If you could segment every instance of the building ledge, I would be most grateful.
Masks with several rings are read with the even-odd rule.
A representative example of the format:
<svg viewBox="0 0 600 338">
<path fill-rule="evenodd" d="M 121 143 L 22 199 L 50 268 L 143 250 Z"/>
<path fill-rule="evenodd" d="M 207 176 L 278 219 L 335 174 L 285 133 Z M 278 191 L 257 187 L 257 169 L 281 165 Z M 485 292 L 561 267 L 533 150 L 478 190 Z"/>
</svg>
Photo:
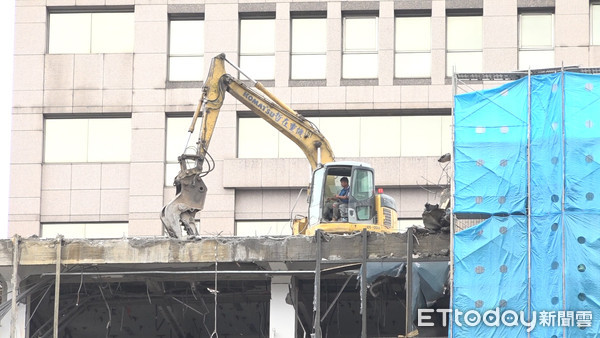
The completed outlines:
<svg viewBox="0 0 600 338">
<path fill-rule="evenodd" d="M 17 239 L 19 250 L 18 265 L 23 266 L 56 265 L 57 245 L 61 245 L 61 264 L 68 265 L 109 264 L 154 264 L 205 263 L 224 262 L 245 263 L 268 262 L 283 262 L 288 263 L 314 262 L 317 258 L 317 236 L 270 236 L 268 237 L 201 237 L 185 240 L 161 238 L 89 239 L 64 239 L 60 242 L 56 239 L 19 238 L 0 240 L 0 268 L 13 266 L 13 244 Z M 367 239 L 367 261 L 405 261 L 407 253 L 407 233 L 395 233 L 391 234 L 369 233 Z M 321 258 L 329 262 L 340 262 L 362 260 L 362 233 L 351 235 L 323 235 L 321 247 Z M 420 232 L 414 242 L 415 259 L 432 260 L 448 260 L 449 234 L 441 233 L 431 234 Z"/>
</svg>

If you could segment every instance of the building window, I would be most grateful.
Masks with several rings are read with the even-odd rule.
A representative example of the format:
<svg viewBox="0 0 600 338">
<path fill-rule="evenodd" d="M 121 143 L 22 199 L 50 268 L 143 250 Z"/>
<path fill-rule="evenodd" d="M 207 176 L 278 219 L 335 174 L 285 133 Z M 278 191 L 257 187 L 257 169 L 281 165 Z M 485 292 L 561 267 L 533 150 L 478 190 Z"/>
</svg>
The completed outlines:
<svg viewBox="0 0 600 338">
<path fill-rule="evenodd" d="M 94 223 L 43 223 L 41 226 L 41 238 L 55 238 L 58 234 L 62 235 L 66 238 L 120 238 L 127 237 L 128 233 L 128 223 L 124 222 L 98 222 Z"/>
<path fill-rule="evenodd" d="M 326 18 L 294 18 L 291 22 L 291 31 L 292 35 L 291 48 L 291 79 L 325 79 L 326 75 L 326 57 L 327 47 Z"/>
<path fill-rule="evenodd" d="M 590 10 L 591 16 L 590 23 L 591 21 L 591 45 L 600 45 L 600 3 L 593 3 Z"/>
<path fill-rule="evenodd" d="M 292 231 L 289 220 L 281 221 L 267 221 L 262 220 L 258 221 L 236 221 L 236 236 L 260 236 L 271 235 L 275 236 L 284 235 L 292 235 Z"/>
<path fill-rule="evenodd" d="M 239 118 L 238 123 L 238 158 L 303 158 L 304 154 L 297 145 L 283 134 L 279 132 L 271 125 L 261 118 L 248 117 L 250 118 Z"/>
<path fill-rule="evenodd" d="M 169 47 L 169 81 L 202 81 L 204 77 L 203 69 L 204 67 L 204 21 L 196 19 L 176 20 L 170 20 Z"/>
<path fill-rule="evenodd" d="M 430 77 L 431 73 L 431 17 L 396 17 L 395 22 L 395 78 L 423 78 Z"/>
<path fill-rule="evenodd" d="M 188 132 L 192 119 L 191 117 L 167 117 L 166 122 L 166 142 L 165 161 L 166 165 L 165 172 L 165 186 L 172 186 L 174 178 L 176 177 L 179 172 L 180 168 L 177 158 L 185 152 L 195 154 L 196 150 L 195 146 L 198 139 L 201 122 L 201 117 L 197 120 L 193 134 L 190 136 Z M 187 146 L 185 142 L 189 142 Z"/>
<path fill-rule="evenodd" d="M 378 74 L 378 51 L 377 16 L 370 17 L 343 17 L 343 46 L 342 77 L 345 79 L 354 79 L 377 78 Z"/>
<path fill-rule="evenodd" d="M 482 61 L 483 57 L 482 44 L 482 16 L 447 16 L 447 67 L 446 76 L 452 76 L 455 70 L 458 73 L 465 73 L 482 72 Z"/>
<path fill-rule="evenodd" d="M 257 80 L 273 80 L 275 69 L 275 19 L 240 19 L 240 68 L 251 77 Z"/>
<path fill-rule="evenodd" d="M 79 162 L 130 162 L 131 130 L 130 118 L 84 118 L 68 119 L 45 119 L 44 146 L 44 163 L 51 163 L 64 162 L 68 163 Z"/>
<path fill-rule="evenodd" d="M 554 33 L 553 24 L 554 14 L 527 13 L 519 15 L 519 69 L 550 68 L 555 66 L 554 57 Z"/>
<path fill-rule="evenodd" d="M 412 156 L 437 156 L 451 151 L 451 116 L 361 116 L 339 117 L 309 117 L 308 120 L 312 121 L 326 137 L 337 157 L 389 157 Z M 239 118 L 238 125 L 238 158 L 305 158 L 304 154 L 297 145 L 260 118 Z M 347 135 L 357 135 L 349 139 Z M 344 132 L 339 132 L 342 125 Z"/>
<path fill-rule="evenodd" d="M 134 13 L 130 12 L 95 12 L 93 13 L 50 13 L 49 18 L 49 35 L 48 52 L 52 54 L 71 53 L 75 54 L 96 53 L 132 53 L 134 45 Z"/>
</svg>

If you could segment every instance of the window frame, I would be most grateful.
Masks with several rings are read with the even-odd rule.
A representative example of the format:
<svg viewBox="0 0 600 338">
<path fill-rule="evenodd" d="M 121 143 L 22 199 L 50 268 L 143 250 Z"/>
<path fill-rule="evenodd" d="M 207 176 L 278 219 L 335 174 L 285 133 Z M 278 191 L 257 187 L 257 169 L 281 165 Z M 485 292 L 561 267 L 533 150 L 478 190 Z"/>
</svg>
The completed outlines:
<svg viewBox="0 0 600 338">
<path fill-rule="evenodd" d="M 110 54 L 135 53 L 135 15 L 134 6 L 112 6 L 108 7 L 88 6 L 83 7 L 67 9 L 59 7 L 48 7 L 47 16 L 47 29 L 46 50 L 46 54 L 60 55 L 61 54 Z M 93 20 L 92 16 L 95 14 L 109 14 L 112 13 L 116 14 L 121 13 L 127 13 L 132 15 L 131 36 L 131 43 L 130 48 L 126 51 L 103 51 L 93 52 L 93 33 L 92 29 L 93 25 Z M 57 51 L 52 51 L 51 45 L 52 33 L 52 16 L 57 14 L 90 14 L 89 26 L 90 32 L 89 43 L 88 41 L 87 52 Z"/>
<path fill-rule="evenodd" d="M 327 76 L 327 33 L 328 29 L 327 24 L 327 18 L 326 13 L 318 13 L 316 14 L 300 14 L 292 15 L 290 19 L 290 68 L 289 79 L 293 81 L 314 80 L 325 80 Z M 324 50 L 318 53 L 310 51 L 306 52 L 297 52 L 294 48 L 294 20 L 315 19 L 324 20 L 324 32 L 321 33 L 325 36 L 325 43 Z M 324 57 L 323 73 L 322 76 L 316 77 L 294 77 L 294 56 L 309 56 Z"/>
<path fill-rule="evenodd" d="M 547 50 L 551 49 L 554 50 L 555 46 L 555 31 L 554 33 L 555 25 L 555 16 L 553 12 L 521 12 L 518 16 L 518 20 L 519 24 L 518 31 L 519 37 L 518 42 L 518 46 L 519 50 Z M 523 47 L 522 42 L 523 44 L 522 37 L 523 29 L 522 25 L 524 20 L 522 20 L 523 16 L 547 16 L 550 15 L 551 19 L 551 40 L 552 42 L 550 47 Z"/>
<path fill-rule="evenodd" d="M 451 55 L 463 55 L 463 59 L 466 54 L 479 55 L 480 66 L 479 69 L 473 69 L 466 72 L 483 72 L 483 43 L 484 39 L 483 32 L 483 13 L 478 11 L 476 12 L 466 12 L 448 13 L 446 17 L 446 51 L 445 55 L 446 59 L 446 77 L 451 77 L 454 72 L 453 68 L 450 63 Z M 479 17 L 481 26 L 479 30 L 481 34 L 480 48 L 459 48 L 455 49 L 449 47 L 451 38 L 449 34 L 450 30 L 449 26 L 451 24 L 449 19 L 454 18 L 465 18 L 469 17 Z M 463 72 L 459 70 L 458 72 Z"/>
<path fill-rule="evenodd" d="M 196 14 L 194 15 L 170 15 L 168 21 L 168 39 L 169 37 L 167 56 L 167 82 L 194 82 L 203 81 L 205 76 L 204 66 L 205 60 L 205 19 L 203 14 Z M 172 26 L 173 23 L 178 21 L 198 21 L 202 22 L 202 52 L 198 54 L 192 53 L 172 54 L 172 42 L 173 41 L 172 34 L 173 33 Z M 201 58 L 200 69 L 201 74 L 199 74 L 198 78 L 192 79 L 186 79 L 180 80 L 171 78 L 172 74 L 172 58 Z"/>
<path fill-rule="evenodd" d="M 394 67 L 394 79 L 414 79 L 431 78 L 431 65 L 432 61 L 431 54 L 432 39 L 431 28 L 431 12 L 425 12 L 423 13 L 396 13 L 394 19 Z M 398 36 L 399 32 L 398 24 L 399 20 L 410 18 L 429 18 L 429 44 L 428 49 L 414 49 L 402 50 L 398 45 Z M 399 71 L 399 55 L 415 55 L 417 54 L 427 54 L 429 57 L 429 62 L 427 72 L 429 74 L 422 76 L 400 76 Z"/>
<path fill-rule="evenodd" d="M 238 32 L 239 36 L 238 42 L 239 58 L 238 64 L 240 68 L 255 80 L 271 81 L 275 79 L 275 75 L 276 61 L 275 63 L 276 50 L 275 43 L 276 45 L 275 24 L 276 26 L 275 13 L 262 13 L 259 15 L 254 13 L 252 14 L 240 14 L 238 22 L 239 24 L 239 28 Z M 273 27 L 272 33 L 273 31 L 272 51 L 264 52 L 248 52 L 243 50 L 243 45 L 242 41 L 244 40 L 242 22 L 245 21 L 259 21 L 261 20 L 271 20 Z M 253 68 L 246 64 L 248 58 L 266 58 L 271 56 L 273 61 L 269 72 L 260 73 Z M 245 75 L 240 73 L 240 79 L 246 79 Z M 256 36 L 262 36 L 260 33 Z"/>
<path fill-rule="evenodd" d="M 517 65 L 519 69 L 526 69 L 521 64 L 523 58 L 522 53 L 528 53 L 551 52 L 554 58 L 555 46 L 555 16 L 554 12 L 550 11 L 523 11 L 518 14 L 518 44 Z M 551 25 L 550 31 L 551 46 L 531 46 L 523 47 L 523 16 L 547 16 L 550 15 Z M 552 64 L 544 66 L 538 67 L 526 67 L 529 68 L 550 68 L 554 67 L 554 60 L 552 60 Z"/>
<path fill-rule="evenodd" d="M 249 237 L 258 236 L 287 236 L 292 235 L 292 231 L 290 221 L 289 219 L 235 219 L 235 236 L 251 236 Z M 258 224 L 273 224 L 281 229 L 286 229 L 285 234 L 282 230 L 278 233 L 274 233 L 266 232 L 267 233 L 259 232 L 254 235 L 244 234 L 240 235 L 239 231 L 240 227 L 249 226 L 250 230 L 255 230 L 257 229 L 262 230 L 261 226 L 257 227 L 251 223 Z"/>
<path fill-rule="evenodd" d="M 379 50 L 379 13 L 350 13 L 343 13 L 342 18 L 342 52 L 341 50 L 342 58 L 342 72 L 341 77 L 345 80 L 352 80 L 359 79 L 357 80 L 370 79 L 377 79 L 379 75 L 379 62 L 378 58 Z M 347 35 L 347 23 L 348 19 L 368 19 L 370 18 L 374 19 L 375 29 L 375 36 L 373 40 L 375 45 L 373 49 L 365 48 L 367 49 L 348 49 L 347 44 L 348 40 Z M 374 56 L 374 63 L 375 65 L 374 74 L 368 74 L 368 76 L 349 76 L 353 74 L 348 74 L 346 69 L 348 62 L 346 57 L 354 57 L 356 56 Z"/>
<path fill-rule="evenodd" d="M 72 116 L 58 115 L 45 115 L 43 118 L 43 149 L 42 164 L 67 163 L 127 163 L 131 162 L 131 151 L 132 129 L 131 125 L 132 119 L 130 115 L 124 115 L 120 114 L 112 115 L 107 115 L 103 116 L 93 115 L 95 116 L 76 115 Z M 47 125 L 47 121 L 60 121 L 58 120 L 69 121 L 87 121 L 88 128 L 85 133 L 85 156 L 86 160 L 76 160 L 72 159 L 61 161 L 63 160 L 48 160 L 48 150 L 47 146 L 49 146 L 48 135 L 49 129 Z M 90 145 L 90 133 L 89 126 L 90 121 L 99 120 L 110 120 L 108 119 L 119 120 L 128 120 L 128 129 L 129 134 L 124 139 L 128 139 L 128 150 L 127 159 L 92 160 L 90 160 L 90 152 L 92 152 L 92 157 L 98 157 L 100 153 L 94 155 L 93 148 L 94 144 Z M 108 133 L 104 139 L 110 139 L 113 141 L 119 141 L 109 136 L 112 134 Z M 119 144 L 118 149 L 123 149 L 122 144 Z M 97 142 L 99 140 L 93 139 Z M 109 131 L 113 132 L 114 130 Z"/>
<path fill-rule="evenodd" d="M 388 115 L 375 111 L 370 111 L 364 114 L 351 114 L 341 115 L 323 112 L 318 116 L 310 114 L 305 117 L 316 125 L 327 138 L 337 157 L 388 158 L 422 156 L 434 156 L 451 151 L 451 117 L 449 113 L 428 113 L 409 115 Z M 253 159 L 268 158 L 273 159 L 306 158 L 299 147 L 266 122 L 260 118 L 245 114 L 238 114 L 237 131 L 237 150 L 236 159 Z M 243 119 L 255 119 L 260 128 L 244 130 Z M 419 131 L 424 126 L 428 126 L 429 130 L 437 130 L 434 137 L 428 136 Z M 247 139 L 253 135 L 263 135 L 255 144 Z M 349 140 L 343 136 L 352 133 L 359 136 Z M 345 133 L 339 133 L 340 125 L 345 125 Z M 390 129 L 396 131 L 392 138 Z M 421 145 L 419 149 L 415 149 L 415 144 Z M 259 152 L 249 153 L 256 148 Z"/>
<path fill-rule="evenodd" d="M 172 158 L 169 150 L 172 146 L 174 149 L 177 145 L 170 143 L 172 142 L 181 141 L 174 138 L 188 139 L 189 133 L 185 133 L 185 130 L 180 130 L 172 135 L 169 132 L 171 128 L 169 128 L 169 119 L 175 119 L 188 120 L 188 125 L 191 124 L 193 113 L 190 112 L 185 114 L 166 114 L 165 119 L 165 140 L 164 163 L 165 167 L 164 174 L 164 186 L 167 187 L 173 186 L 173 181 L 180 169 L 177 157 Z M 195 125 L 195 129 L 193 133 L 189 138 L 189 141 L 186 149 L 186 153 L 189 153 L 188 149 L 194 146 L 199 136 L 202 117 L 199 117 Z M 172 169 L 176 166 L 176 170 Z M 185 146 L 185 143 L 180 146 Z M 195 148 L 193 153 L 196 153 Z M 177 156 L 182 155 L 178 153 Z"/>
<path fill-rule="evenodd" d="M 590 24 L 590 46 L 600 46 L 600 2 L 594 1 L 596 2 L 590 2 L 590 16 L 589 20 Z M 594 35 L 594 26 L 597 25 L 598 27 L 598 35 L 596 38 Z M 594 16 L 594 8 L 598 9 L 597 17 Z"/>
<path fill-rule="evenodd" d="M 80 225 L 83 226 L 84 237 L 74 237 L 69 234 L 62 234 L 65 238 L 80 239 L 78 238 L 91 239 L 104 239 L 123 238 L 123 236 L 127 237 L 128 235 L 129 222 L 125 221 L 124 222 L 114 221 L 105 222 L 99 221 L 93 221 L 89 222 L 42 222 L 40 225 L 40 238 L 55 238 L 56 236 L 51 237 L 44 233 L 45 227 L 46 225 L 53 226 L 60 226 L 64 227 L 71 226 L 76 226 Z M 90 237 L 85 235 L 88 231 L 88 226 L 99 226 L 107 225 L 111 224 L 122 227 L 125 227 L 125 232 L 118 235 L 106 237 L 102 237 L 94 236 Z"/>
</svg>

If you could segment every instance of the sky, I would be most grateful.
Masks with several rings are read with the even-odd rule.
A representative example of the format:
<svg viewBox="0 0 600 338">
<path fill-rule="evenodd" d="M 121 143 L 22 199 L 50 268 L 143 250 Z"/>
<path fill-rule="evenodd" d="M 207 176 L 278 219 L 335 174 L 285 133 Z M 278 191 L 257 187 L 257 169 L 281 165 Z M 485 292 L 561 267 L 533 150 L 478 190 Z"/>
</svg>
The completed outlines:
<svg viewBox="0 0 600 338">
<path fill-rule="evenodd" d="M 2 44 L 2 48 L 0 48 L 0 150 L 0 238 L 7 238 L 8 211 L 9 163 L 10 128 L 12 108 L 13 55 L 15 0 L 0 0 L 0 40 Z"/>
</svg>

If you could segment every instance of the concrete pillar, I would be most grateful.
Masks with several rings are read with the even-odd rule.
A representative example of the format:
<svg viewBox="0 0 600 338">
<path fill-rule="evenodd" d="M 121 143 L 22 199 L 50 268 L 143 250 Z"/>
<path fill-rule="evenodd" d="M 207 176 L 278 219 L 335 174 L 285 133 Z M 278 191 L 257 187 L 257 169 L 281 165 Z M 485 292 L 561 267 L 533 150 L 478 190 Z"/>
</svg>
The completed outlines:
<svg viewBox="0 0 600 338">
<path fill-rule="evenodd" d="M 286 303 L 286 297 L 288 293 L 291 277 L 287 276 L 274 276 L 271 281 L 270 323 L 270 338 L 287 338 L 295 336 L 295 330 L 296 324 L 294 307 L 290 304 Z"/>
<path fill-rule="evenodd" d="M 15 330 L 15 334 L 13 338 L 23 338 L 27 337 L 25 327 L 27 316 L 27 304 L 17 303 L 16 310 L 16 314 L 14 326 Z M 11 337 L 11 324 L 12 314 L 9 310 L 0 320 L 0 337 Z M 12 285 L 9 281 L 1 284 L 8 290 L 12 290 Z M 13 296 L 12 292 L 8 293 L 9 298 Z"/>
</svg>

